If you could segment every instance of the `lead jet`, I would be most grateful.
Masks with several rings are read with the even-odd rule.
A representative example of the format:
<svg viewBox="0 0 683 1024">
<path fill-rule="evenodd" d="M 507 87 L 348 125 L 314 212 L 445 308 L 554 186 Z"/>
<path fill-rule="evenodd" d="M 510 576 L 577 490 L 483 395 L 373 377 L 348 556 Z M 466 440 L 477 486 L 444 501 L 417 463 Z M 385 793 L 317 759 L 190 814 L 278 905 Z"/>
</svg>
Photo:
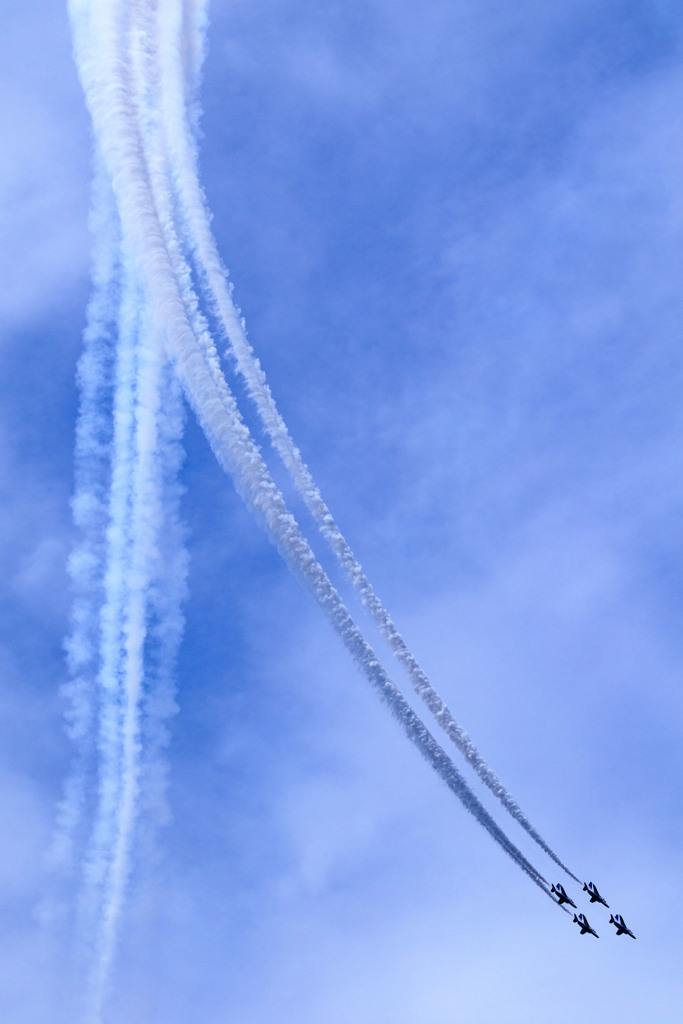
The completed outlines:
<svg viewBox="0 0 683 1024">
<path fill-rule="evenodd" d="M 576 910 L 576 905 L 567 894 L 563 886 L 559 883 L 556 885 L 551 885 L 551 893 L 557 896 L 559 905 L 566 903 L 575 908 Z"/>
<path fill-rule="evenodd" d="M 630 935 L 634 940 L 636 937 L 626 925 L 621 915 L 617 914 L 610 917 L 610 923 L 614 924 L 617 930 L 616 935 L 626 934 Z"/>
<path fill-rule="evenodd" d="M 583 885 L 583 890 L 589 894 L 591 903 L 598 902 L 608 908 L 609 906 L 605 900 L 600 894 L 596 886 L 591 882 Z"/>
<path fill-rule="evenodd" d="M 596 937 L 600 937 L 598 935 L 590 925 L 583 913 L 574 916 L 572 920 L 580 926 L 582 935 L 588 933 L 592 934 Z"/>
</svg>

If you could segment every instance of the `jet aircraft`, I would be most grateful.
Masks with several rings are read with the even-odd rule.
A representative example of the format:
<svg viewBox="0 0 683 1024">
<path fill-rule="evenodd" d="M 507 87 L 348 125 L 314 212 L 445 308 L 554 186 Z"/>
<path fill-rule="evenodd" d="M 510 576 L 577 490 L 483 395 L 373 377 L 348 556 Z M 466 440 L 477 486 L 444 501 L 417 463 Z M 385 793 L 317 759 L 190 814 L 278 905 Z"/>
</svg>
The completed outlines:
<svg viewBox="0 0 683 1024">
<path fill-rule="evenodd" d="M 627 927 L 621 915 L 617 914 L 610 917 L 610 923 L 614 924 L 617 930 L 616 935 L 627 934 L 634 938 L 636 938 L 632 931 Z"/>
<path fill-rule="evenodd" d="M 606 907 L 609 906 L 605 900 L 600 894 L 596 886 L 591 882 L 589 882 L 583 886 L 583 890 L 589 894 L 591 903 L 599 902 Z"/>
<path fill-rule="evenodd" d="M 576 923 L 580 926 L 582 935 L 588 933 L 592 934 L 596 937 L 599 937 L 597 933 L 590 925 L 584 914 L 580 913 L 577 917 L 576 913 L 573 918 L 574 923 Z"/>
<path fill-rule="evenodd" d="M 552 885 L 550 892 L 558 897 L 558 906 L 566 903 L 575 908 L 576 910 L 576 905 L 567 894 L 563 886 L 559 883 L 556 885 Z"/>
</svg>

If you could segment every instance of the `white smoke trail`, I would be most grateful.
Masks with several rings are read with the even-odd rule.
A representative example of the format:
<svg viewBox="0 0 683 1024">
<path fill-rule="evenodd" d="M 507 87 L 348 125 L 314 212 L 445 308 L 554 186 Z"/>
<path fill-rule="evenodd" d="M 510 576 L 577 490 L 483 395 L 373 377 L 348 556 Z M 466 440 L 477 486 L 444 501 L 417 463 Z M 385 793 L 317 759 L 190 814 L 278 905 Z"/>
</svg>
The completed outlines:
<svg viewBox="0 0 683 1024">
<path fill-rule="evenodd" d="M 97 969 L 93 980 L 96 1006 L 100 1004 L 116 946 L 118 927 L 131 865 L 132 844 L 137 812 L 141 762 L 140 723 L 144 679 L 149 595 L 156 558 L 160 526 L 164 519 L 162 503 L 162 476 L 158 450 L 158 434 L 163 356 L 160 338 L 148 314 L 143 320 L 138 340 L 137 394 L 135 407 L 134 466 L 131 483 L 130 544 L 126 602 L 121 641 L 120 699 L 118 708 L 119 760 L 112 782 L 116 788 L 116 805 L 111 823 L 112 828 L 103 896 L 101 931 L 99 935 Z"/>
<path fill-rule="evenodd" d="M 144 708 L 144 765 L 145 777 L 144 800 L 147 818 L 162 818 L 164 814 L 164 785 L 165 767 L 160 753 L 167 740 L 165 719 L 176 710 L 174 698 L 174 673 L 175 657 L 184 625 L 181 607 L 186 585 L 187 561 L 179 509 L 181 491 L 178 476 L 183 457 L 181 442 L 184 420 L 181 390 L 170 366 L 165 364 L 159 379 L 160 394 L 157 422 L 157 446 L 161 479 L 163 524 L 157 539 L 157 557 L 148 597 L 150 617 L 150 641 L 147 669 L 148 688 Z M 165 188 L 163 161 L 154 157 L 161 149 L 157 104 L 152 100 L 157 86 L 151 81 L 154 63 L 156 3 L 140 0 L 130 10 L 130 78 L 141 134 L 146 143 L 147 169 L 153 193 L 159 196 L 157 214 L 167 236 L 169 246 L 179 253 L 179 243 L 174 234 L 172 201 Z M 189 53 L 186 59 L 186 74 L 190 83 L 196 79 L 196 62 L 202 58 L 199 54 Z M 188 85 L 188 99 L 195 90 L 195 85 Z M 176 267 L 182 274 L 182 262 L 177 258 Z M 153 823 L 148 829 L 150 842 L 153 834 Z"/>
<path fill-rule="evenodd" d="M 198 135 L 201 110 L 199 91 L 201 80 L 201 73 L 206 53 L 206 41 L 208 22 L 208 0 L 184 0 L 182 7 L 184 51 L 184 61 L 187 103 L 187 114 L 188 124 L 194 136 Z M 166 5 L 159 11 L 162 18 L 167 10 L 172 19 L 176 16 L 174 5 Z M 163 53 L 164 41 L 160 48 Z"/>
<path fill-rule="evenodd" d="M 91 274 L 93 290 L 88 307 L 83 353 L 78 364 L 80 403 L 76 434 L 75 461 L 75 483 L 72 512 L 80 538 L 69 559 L 73 596 L 70 633 L 65 642 L 70 680 L 62 689 L 69 702 L 67 717 L 69 735 L 76 746 L 76 755 L 57 814 L 57 823 L 49 858 L 53 867 L 67 868 L 72 864 L 78 831 L 85 812 L 90 764 L 94 750 L 93 735 L 97 705 L 96 683 L 98 652 L 99 613 L 102 602 L 105 556 L 104 552 L 111 448 L 111 417 L 115 324 L 117 319 L 120 235 L 114 199 L 108 179 L 98 158 L 93 185 L 91 231 L 95 240 Z"/>
<path fill-rule="evenodd" d="M 145 864 L 152 859 L 156 830 L 167 820 L 166 791 L 167 764 L 162 752 L 169 742 L 168 718 L 179 710 L 175 699 L 177 654 L 184 628 L 183 602 L 186 597 L 188 558 L 180 512 L 180 502 L 183 490 L 178 478 L 184 459 L 182 441 L 185 419 L 183 399 L 178 382 L 166 362 L 162 371 L 159 414 L 157 422 L 163 520 L 160 527 L 151 587 L 148 596 L 149 612 L 146 678 L 147 682 L 142 709 L 142 753 L 139 818 L 145 832 L 138 831 L 138 842 L 145 841 Z"/>
<path fill-rule="evenodd" d="M 93 4 L 96 65 L 87 63 L 80 70 L 97 134 L 110 169 L 126 235 L 135 253 L 158 324 L 163 326 L 170 353 L 187 396 L 221 465 L 233 477 L 238 490 L 294 572 L 311 590 L 353 657 L 403 726 L 407 734 L 463 803 L 533 880 L 547 892 L 547 883 L 495 824 L 444 753 L 385 674 L 370 647 L 365 642 L 301 534 L 271 478 L 224 382 L 217 383 L 215 349 L 203 353 L 195 338 L 149 187 L 144 154 L 121 54 L 124 48 L 125 24 L 120 7 Z"/>
<path fill-rule="evenodd" d="M 146 809 L 161 818 L 164 772 L 158 755 L 166 740 L 164 722 L 173 709 L 173 665 L 183 623 L 180 606 L 185 587 L 186 561 L 178 512 L 180 489 L 177 480 L 183 417 L 178 387 L 165 364 L 159 335 L 147 314 L 134 259 L 124 258 L 122 297 L 115 319 L 118 327 L 115 394 L 110 412 L 101 396 L 84 391 L 86 407 L 112 419 L 113 430 L 105 559 L 107 570 L 103 585 L 99 631 L 99 788 L 94 827 L 84 866 L 85 886 L 81 902 L 81 930 L 95 943 L 96 963 L 91 977 L 90 1017 L 98 1021 L 115 948 L 120 917 L 129 876 L 141 776 L 147 785 Z M 82 4 L 73 4 L 75 40 L 79 61 L 92 61 L 89 33 L 98 13 Z M 103 238 L 115 221 L 97 194 L 93 217 L 100 220 Z M 89 530 L 95 528 L 92 502 L 79 501 Z M 86 382 L 107 382 L 107 373 L 98 365 Z M 141 757 L 141 733 L 143 728 L 147 751 Z M 94 433 L 89 420 L 84 421 L 88 432 Z"/>
<path fill-rule="evenodd" d="M 108 598 L 103 611 L 100 734 L 100 787 L 98 812 L 87 862 L 82 931 L 95 936 L 96 966 L 91 981 L 92 1018 L 98 1020 L 118 936 L 120 919 L 132 864 L 132 848 L 138 820 L 141 784 L 146 785 L 147 839 L 150 844 L 154 827 L 163 814 L 163 769 L 159 754 L 166 740 L 164 722 L 173 709 L 173 665 L 183 623 L 180 606 L 184 592 L 186 561 L 178 512 L 180 489 L 176 479 L 179 466 L 178 442 L 183 422 L 177 384 L 170 380 L 162 345 L 135 279 L 128 298 L 133 321 L 121 315 L 119 402 L 111 506 Z"/>
<path fill-rule="evenodd" d="M 210 216 L 199 181 L 197 149 L 188 126 L 182 60 L 188 48 L 201 53 L 204 47 L 205 3 L 195 4 L 202 14 L 192 24 L 196 39 L 188 38 L 182 0 L 168 0 L 159 10 L 161 44 L 159 48 L 162 118 L 173 176 L 196 263 L 211 306 L 224 332 L 237 366 L 269 436 L 320 530 L 399 661 L 407 671 L 413 687 L 470 765 L 511 815 L 544 851 L 573 879 L 580 881 L 546 842 L 484 759 L 466 732 L 457 722 L 408 647 L 366 576 L 328 508 L 278 410 L 259 362 L 248 340 L 243 322 L 232 300 L 231 288 L 210 227 Z"/>
<path fill-rule="evenodd" d="M 136 413 L 131 516 L 129 534 L 130 558 L 127 604 L 123 643 L 122 700 L 118 803 L 114 823 L 114 837 L 105 885 L 98 964 L 93 984 L 95 1006 L 101 1004 L 117 940 L 118 926 L 131 868 L 133 838 L 139 813 L 141 785 L 144 780 L 148 845 L 152 840 L 155 821 L 163 816 L 163 785 L 165 772 L 160 753 L 166 741 L 165 719 L 173 712 L 173 665 L 183 626 L 181 604 L 184 593 L 187 562 L 179 516 L 180 489 L 177 478 L 181 457 L 179 442 L 182 433 L 183 419 L 179 390 L 167 364 L 162 340 L 146 303 L 140 295 L 137 305 L 143 310 L 142 329 L 138 338 Z M 141 83 L 150 25 L 145 22 L 145 4 L 138 4 L 130 13 L 130 67 L 133 82 Z M 154 132 L 149 110 L 141 99 L 136 115 L 143 131 Z"/>
<path fill-rule="evenodd" d="M 100 914 L 102 890 L 107 873 L 109 856 L 114 839 L 115 819 L 120 793 L 119 767 L 121 756 L 120 694 L 122 673 L 122 648 L 125 618 L 130 598 L 130 542 L 134 476 L 134 451 L 137 357 L 137 341 L 140 328 L 140 286 L 130 257 L 124 261 L 121 305 L 119 311 L 114 403 L 112 412 L 113 424 L 112 465 L 109 498 L 104 596 L 100 614 L 99 672 L 98 679 L 99 704 L 98 747 L 98 799 L 94 825 L 85 864 L 85 887 L 81 905 L 82 930 L 89 931 Z"/>
</svg>

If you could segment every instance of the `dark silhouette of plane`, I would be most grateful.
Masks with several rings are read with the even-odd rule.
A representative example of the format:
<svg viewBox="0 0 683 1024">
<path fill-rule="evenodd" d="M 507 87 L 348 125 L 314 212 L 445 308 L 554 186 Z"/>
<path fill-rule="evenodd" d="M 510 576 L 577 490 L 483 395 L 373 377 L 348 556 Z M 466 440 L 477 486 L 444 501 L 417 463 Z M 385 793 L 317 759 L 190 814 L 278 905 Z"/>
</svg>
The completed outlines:
<svg viewBox="0 0 683 1024">
<path fill-rule="evenodd" d="M 598 935 L 590 925 L 583 913 L 574 916 L 573 921 L 579 925 L 581 929 L 581 934 L 590 933 L 596 937 L 600 937 Z"/>
<path fill-rule="evenodd" d="M 583 890 L 589 894 L 591 903 L 599 902 L 606 907 L 610 907 L 605 900 L 600 894 L 596 886 L 591 882 L 589 882 L 583 886 Z"/>
<path fill-rule="evenodd" d="M 610 917 L 610 923 L 614 924 L 617 930 L 616 935 L 626 934 L 630 935 L 634 939 L 636 938 L 632 931 L 627 927 L 622 916 L 617 914 Z"/>
<path fill-rule="evenodd" d="M 563 886 L 559 883 L 556 885 L 551 885 L 551 893 L 557 896 L 559 905 L 566 903 L 575 908 L 576 910 L 576 905 L 567 894 Z"/>
</svg>

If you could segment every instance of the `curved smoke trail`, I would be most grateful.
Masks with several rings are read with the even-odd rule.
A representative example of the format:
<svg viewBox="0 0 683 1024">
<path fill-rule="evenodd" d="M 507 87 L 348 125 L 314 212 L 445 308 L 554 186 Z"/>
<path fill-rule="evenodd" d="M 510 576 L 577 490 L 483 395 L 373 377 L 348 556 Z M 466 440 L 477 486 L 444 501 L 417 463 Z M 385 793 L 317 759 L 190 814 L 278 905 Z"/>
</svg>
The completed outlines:
<svg viewBox="0 0 683 1024">
<path fill-rule="evenodd" d="M 98 143 L 114 192 L 124 240 L 124 294 L 117 318 L 119 331 L 113 422 L 107 561 L 100 647 L 100 781 L 98 811 L 87 863 L 92 906 L 97 909 L 91 1019 L 99 1022 L 115 950 L 129 874 L 144 771 L 152 771 L 162 731 L 148 690 L 151 638 L 164 638 L 156 674 L 165 679 L 162 701 L 172 704 L 168 681 L 183 622 L 179 610 L 184 584 L 184 557 L 178 555 L 171 573 L 172 600 L 164 602 L 159 544 L 166 523 L 179 544 L 182 532 L 177 520 L 179 444 L 182 422 L 171 380 L 177 379 L 219 462 L 292 571 L 311 592 L 356 663 L 418 750 L 460 801 L 534 883 L 550 896 L 548 882 L 503 832 L 385 672 L 316 559 L 270 475 L 222 373 L 220 361 L 199 304 L 184 249 L 194 232 L 178 218 L 178 205 L 187 219 L 187 196 L 180 184 L 183 160 L 195 174 L 187 110 L 194 94 L 203 47 L 204 4 L 198 0 L 188 4 L 102 0 L 70 0 L 78 67 Z M 268 400 L 286 441 L 280 440 L 317 515 L 340 558 L 376 616 L 398 657 L 420 681 L 419 668 L 375 595 L 331 517 L 281 421 L 263 377 L 259 394 Z M 161 50 L 174 65 L 175 93 L 160 88 L 164 72 L 155 55 Z M 223 288 L 247 351 L 250 373 L 262 378 L 224 281 Z M 186 157 L 176 151 L 168 121 L 181 121 Z M 152 751 L 145 763 L 145 713 L 152 722 Z M 427 677 L 418 692 L 434 703 Z M 206 217 L 199 183 L 192 194 Z M 448 723 L 450 714 L 440 702 L 437 718 Z M 183 51 L 168 40 L 189 38 Z M 216 252 L 216 272 L 224 273 Z M 172 189 L 169 169 L 177 176 Z"/>
<path fill-rule="evenodd" d="M 181 281 L 189 281 L 188 271 L 175 261 L 182 258 L 160 220 L 158 205 L 163 198 L 152 194 L 150 172 L 126 74 L 125 45 L 127 28 L 123 11 L 118 6 L 93 3 L 92 28 L 96 60 L 81 65 L 82 78 L 96 131 L 112 176 L 124 230 L 136 256 L 148 300 L 159 325 L 163 327 L 170 355 L 186 394 L 222 467 L 232 476 L 241 495 L 293 571 L 314 594 L 347 648 L 389 705 L 401 719 L 409 735 L 461 799 L 532 878 L 544 884 L 545 880 L 502 833 L 381 668 L 375 655 L 358 630 L 302 534 L 270 476 L 220 370 L 213 341 L 204 330 L 197 338 Z"/>
<path fill-rule="evenodd" d="M 362 567 L 335 521 L 319 490 L 276 405 L 261 366 L 248 340 L 242 319 L 232 300 L 227 272 L 221 260 L 210 226 L 210 216 L 199 181 L 197 148 L 188 124 L 182 63 L 182 55 L 189 48 L 203 52 L 206 2 L 196 4 L 203 12 L 193 25 L 194 35 L 189 37 L 181 0 L 168 0 L 159 11 L 161 44 L 159 48 L 159 79 L 161 86 L 162 123 L 169 154 L 169 174 L 177 192 L 192 251 L 210 306 L 222 328 L 231 353 L 269 437 L 321 532 L 397 658 L 406 670 L 416 693 L 422 698 L 440 725 L 484 783 L 532 839 L 575 881 L 580 881 L 541 836 L 452 714 L 413 655 L 363 571 Z"/>
</svg>

